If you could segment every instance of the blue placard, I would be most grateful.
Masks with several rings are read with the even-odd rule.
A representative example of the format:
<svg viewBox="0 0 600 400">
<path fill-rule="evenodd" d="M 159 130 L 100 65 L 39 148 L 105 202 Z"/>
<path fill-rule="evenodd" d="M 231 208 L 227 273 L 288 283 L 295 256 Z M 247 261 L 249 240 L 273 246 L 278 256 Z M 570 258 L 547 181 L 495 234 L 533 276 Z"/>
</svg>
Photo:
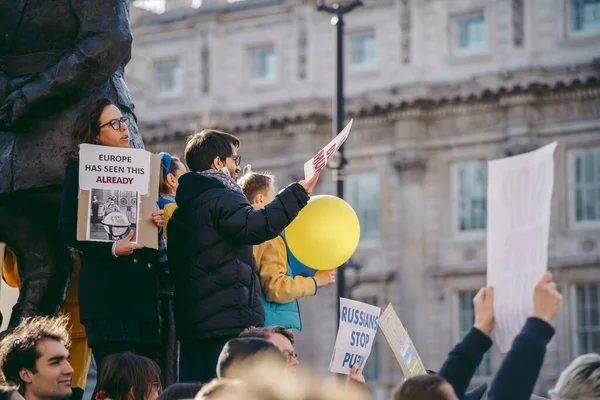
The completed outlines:
<svg viewBox="0 0 600 400">
<path fill-rule="evenodd" d="M 285 237 L 285 231 L 281 235 L 284 240 L 286 247 L 288 262 L 290 266 L 293 276 L 312 277 L 316 274 L 317 270 L 308 267 L 299 261 L 292 253 L 287 244 Z"/>
</svg>

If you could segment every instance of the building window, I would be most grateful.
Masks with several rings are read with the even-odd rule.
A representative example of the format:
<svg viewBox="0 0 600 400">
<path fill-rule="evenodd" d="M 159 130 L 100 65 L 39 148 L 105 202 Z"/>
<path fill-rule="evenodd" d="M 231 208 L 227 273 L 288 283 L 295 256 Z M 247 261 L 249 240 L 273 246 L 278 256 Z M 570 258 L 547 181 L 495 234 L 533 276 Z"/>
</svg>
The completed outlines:
<svg viewBox="0 0 600 400">
<path fill-rule="evenodd" d="M 275 49 L 272 47 L 253 48 L 250 52 L 251 56 L 251 76 L 253 80 L 266 81 L 271 81 L 276 79 L 276 58 Z"/>
<path fill-rule="evenodd" d="M 594 223 L 600 222 L 600 147 L 594 147 L 592 148 L 571 150 L 569 153 L 570 157 L 570 172 L 572 199 L 570 207 L 571 209 L 572 220 L 575 224 Z"/>
<path fill-rule="evenodd" d="M 465 162 L 456 164 L 454 169 L 455 175 L 455 205 L 458 229 L 459 232 L 465 232 L 484 231 L 487 226 L 487 166 L 485 162 Z"/>
<path fill-rule="evenodd" d="M 600 0 L 571 0 L 571 9 L 572 29 L 577 32 L 587 32 L 600 30 Z"/>
<path fill-rule="evenodd" d="M 470 330 L 473 326 L 475 319 L 475 314 L 473 300 L 477 292 L 475 291 L 465 291 L 463 292 L 459 292 L 458 296 L 459 306 L 459 340 L 461 340 Z M 492 376 L 491 357 L 490 352 L 486 352 L 481 363 L 475 372 L 474 376 L 483 377 Z"/>
<path fill-rule="evenodd" d="M 375 31 L 368 31 L 366 32 L 358 32 L 350 35 L 350 66 L 373 66 L 377 64 L 378 60 L 377 43 Z"/>
<path fill-rule="evenodd" d="M 156 73 L 159 93 L 163 95 L 173 95 L 180 94 L 182 90 L 182 79 L 180 62 L 177 60 L 168 60 L 155 63 Z"/>
<path fill-rule="evenodd" d="M 364 173 L 348 175 L 346 180 L 347 184 L 346 191 L 348 202 L 353 208 L 359 218 L 360 224 L 360 242 L 379 240 L 379 209 L 379 177 L 377 173 Z"/>
<path fill-rule="evenodd" d="M 456 48 L 460 51 L 481 51 L 486 50 L 488 46 L 487 39 L 487 25 L 485 17 L 483 13 L 472 14 L 472 15 L 457 17 L 455 21 Z"/>
<path fill-rule="evenodd" d="M 600 353 L 600 283 L 587 283 L 585 284 L 578 284 L 575 289 L 576 293 L 576 331 L 577 355 L 589 353 Z"/>
<path fill-rule="evenodd" d="M 366 382 L 375 382 L 379 380 L 380 376 L 380 365 L 381 361 L 380 357 L 381 345 L 380 347 L 381 338 L 381 334 L 378 329 L 378 331 L 373 339 L 373 344 L 371 349 L 371 353 L 363 369 L 363 375 Z M 377 297 L 364 297 L 356 300 L 358 301 L 375 306 L 379 306 Z"/>
</svg>

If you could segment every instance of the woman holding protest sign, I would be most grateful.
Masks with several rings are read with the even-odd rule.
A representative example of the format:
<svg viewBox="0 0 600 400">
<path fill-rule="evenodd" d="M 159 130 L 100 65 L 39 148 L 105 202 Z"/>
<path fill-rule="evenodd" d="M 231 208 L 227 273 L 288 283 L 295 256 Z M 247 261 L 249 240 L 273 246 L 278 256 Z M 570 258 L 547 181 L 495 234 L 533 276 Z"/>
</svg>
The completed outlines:
<svg viewBox="0 0 600 400">
<path fill-rule="evenodd" d="M 128 351 L 156 359 L 160 345 L 158 326 L 157 285 L 155 267 L 156 251 L 133 241 L 134 231 L 130 230 L 124 238 L 113 242 L 77 241 L 78 198 L 79 192 L 79 145 L 84 143 L 114 147 L 129 148 L 128 120 L 109 99 L 100 99 L 89 105 L 78 117 L 73 132 L 73 150 L 66 168 L 59 219 L 59 230 L 63 241 L 69 246 L 78 250 L 81 256 L 81 269 L 79 279 L 79 300 L 81 321 L 84 325 L 97 367 L 100 372 L 102 362 L 108 355 Z M 162 210 L 153 213 L 154 224 L 160 228 L 164 219 Z M 99 390 L 97 385 L 95 393 Z"/>
</svg>

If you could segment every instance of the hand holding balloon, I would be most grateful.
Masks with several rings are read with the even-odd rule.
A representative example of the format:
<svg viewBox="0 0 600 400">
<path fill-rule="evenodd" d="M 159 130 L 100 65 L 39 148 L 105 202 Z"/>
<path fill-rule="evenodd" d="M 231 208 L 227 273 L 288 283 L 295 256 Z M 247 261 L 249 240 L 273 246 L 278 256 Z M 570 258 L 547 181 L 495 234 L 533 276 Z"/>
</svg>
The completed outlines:
<svg viewBox="0 0 600 400">
<path fill-rule="evenodd" d="M 328 286 L 334 283 L 335 283 L 335 278 L 336 274 L 334 270 L 329 270 L 331 271 L 319 271 L 315 274 L 314 278 L 317 284 L 317 287 L 323 287 Z"/>
</svg>

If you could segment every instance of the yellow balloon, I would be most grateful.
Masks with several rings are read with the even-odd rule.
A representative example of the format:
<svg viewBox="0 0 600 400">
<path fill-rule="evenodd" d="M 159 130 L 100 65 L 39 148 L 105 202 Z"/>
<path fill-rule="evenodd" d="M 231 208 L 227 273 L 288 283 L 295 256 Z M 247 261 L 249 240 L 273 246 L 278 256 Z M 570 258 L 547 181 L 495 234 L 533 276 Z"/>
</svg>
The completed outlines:
<svg viewBox="0 0 600 400">
<path fill-rule="evenodd" d="M 360 225 L 356 213 L 348 203 L 337 197 L 329 195 L 319 195 L 311 198 L 306 207 L 302 209 L 298 215 L 285 230 L 286 241 L 292 254 L 302 263 L 308 267 L 317 270 L 331 270 L 343 265 L 354 253 L 358 245 L 360 237 Z"/>
</svg>

